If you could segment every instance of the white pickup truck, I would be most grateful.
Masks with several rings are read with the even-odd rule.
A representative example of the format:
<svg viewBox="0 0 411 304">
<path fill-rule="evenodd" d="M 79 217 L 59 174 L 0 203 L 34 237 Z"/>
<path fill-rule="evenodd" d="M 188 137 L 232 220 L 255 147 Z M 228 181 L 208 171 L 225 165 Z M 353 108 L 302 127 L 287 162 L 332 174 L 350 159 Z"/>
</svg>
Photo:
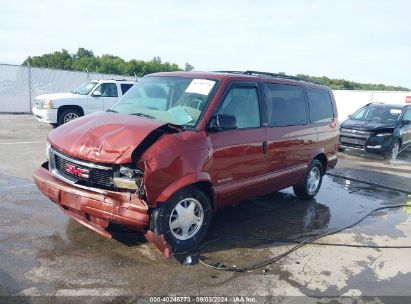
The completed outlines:
<svg viewBox="0 0 411 304">
<path fill-rule="evenodd" d="M 120 80 L 91 80 L 70 93 L 60 93 L 40 95 L 35 98 L 35 104 L 31 111 L 39 121 L 49 123 L 53 125 L 61 125 L 75 118 L 98 111 L 103 111 L 108 109 L 137 82 L 134 81 Z"/>
</svg>

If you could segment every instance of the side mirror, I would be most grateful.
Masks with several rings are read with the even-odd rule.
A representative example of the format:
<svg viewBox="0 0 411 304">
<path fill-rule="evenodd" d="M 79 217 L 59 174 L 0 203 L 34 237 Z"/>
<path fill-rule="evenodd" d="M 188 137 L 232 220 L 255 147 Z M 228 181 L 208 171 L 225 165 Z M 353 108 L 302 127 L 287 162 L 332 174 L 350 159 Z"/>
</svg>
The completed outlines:
<svg viewBox="0 0 411 304">
<path fill-rule="evenodd" d="M 348 118 L 351 118 L 352 115 L 348 115 Z"/>
<path fill-rule="evenodd" d="M 403 120 L 403 125 L 410 125 L 411 124 L 411 120 Z"/>
<path fill-rule="evenodd" d="M 237 127 L 236 117 L 232 115 L 221 114 L 217 114 L 217 115 L 211 117 L 211 118 L 208 124 L 208 130 L 212 132 L 217 132 L 221 131 L 226 130 L 236 129 Z"/>
<path fill-rule="evenodd" d="M 101 97 L 102 95 L 103 94 L 99 91 L 94 91 L 92 94 L 92 96 L 97 97 Z"/>
</svg>

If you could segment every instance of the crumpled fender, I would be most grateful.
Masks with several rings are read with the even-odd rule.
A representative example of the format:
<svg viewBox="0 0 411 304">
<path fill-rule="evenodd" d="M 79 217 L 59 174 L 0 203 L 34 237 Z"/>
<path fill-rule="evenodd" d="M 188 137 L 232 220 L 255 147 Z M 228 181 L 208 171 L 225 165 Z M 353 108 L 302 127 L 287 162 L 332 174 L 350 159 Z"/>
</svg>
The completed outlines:
<svg viewBox="0 0 411 304">
<path fill-rule="evenodd" d="M 212 156 L 210 139 L 202 132 L 191 132 L 187 131 L 182 133 L 168 134 L 160 138 L 142 154 L 139 165 L 144 167 L 144 183 L 146 192 L 147 202 L 150 206 L 155 207 L 158 202 L 164 202 L 173 194 L 177 191 L 185 187 L 198 182 L 211 182 L 211 178 L 209 172 L 211 168 Z"/>
</svg>

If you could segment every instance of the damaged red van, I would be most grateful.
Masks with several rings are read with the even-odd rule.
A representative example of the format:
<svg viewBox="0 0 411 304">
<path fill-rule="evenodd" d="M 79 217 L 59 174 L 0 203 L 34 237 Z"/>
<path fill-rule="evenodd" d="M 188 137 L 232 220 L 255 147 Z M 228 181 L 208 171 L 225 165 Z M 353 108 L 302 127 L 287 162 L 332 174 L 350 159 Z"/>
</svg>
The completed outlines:
<svg viewBox="0 0 411 304">
<path fill-rule="evenodd" d="M 339 140 L 336 105 L 330 88 L 290 76 L 251 71 L 241 72 L 176 72 L 151 74 L 141 79 L 108 112 L 99 112 L 76 119 L 50 132 L 48 139 L 48 160 L 34 172 L 34 179 L 39 189 L 76 221 L 108 237 L 112 237 L 106 229 L 111 222 L 146 232 L 146 237 L 164 252 L 183 251 L 196 247 L 203 239 L 210 225 L 213 212 L 223 207 L 235 204 L 249 197 L 262 195 L 292 186 L 296 195 L 302 199 L 312 199 L 319 190 L 326 170 L 336 165 Z"/>
</svg>

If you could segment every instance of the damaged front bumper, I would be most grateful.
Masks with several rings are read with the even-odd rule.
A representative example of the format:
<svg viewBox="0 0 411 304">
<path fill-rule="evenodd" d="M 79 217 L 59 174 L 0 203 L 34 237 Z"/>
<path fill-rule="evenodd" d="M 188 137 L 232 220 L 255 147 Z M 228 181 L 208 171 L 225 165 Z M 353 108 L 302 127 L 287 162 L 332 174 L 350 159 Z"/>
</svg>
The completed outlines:
<svg viewBox="0 0 411 304">
<path fill-rule="evenodd" d="M 38 189 L 52 201 L 61 207 L 66 214 L 78 222 L 108 238 L 112 239 L 112 236 L 106 229 L 109 223 L 114 223 L 126 226 L 137 230 L 144 231 L 147 239 L 165 255 L 169 257 L 171 253 L 171 249 L 165 241 L 163 236 L 156 235 L 148 229 L 150 218 L 147 204 L 143 201 L 135 194 L 127 192 L 117 192 L 98 189 L 98 192 L 92 189 L 87 189 L 81 188 L 63 181 L 54 176 L 47 168 L 47 162 L 34 171 L 33 177 Z"/>
<path fill-rule="evenodd" d="M 149 224 L 148 206 L 134 194 L 126 192 L 102 191 L 95 192 L 91 190 L 80 188 L 64 182 L 52 175 L 50 171 L 43 167 L 36 169 L 33 176 L 36 184 L 40 191 L 46 195 L 49 199 L 61 207 L 70 216 L 83 224 L 111 239 L 111 235 L 105 230 L 109 222 L 120 224 L 139 230 L 144 230 Z"/>
</svg>

